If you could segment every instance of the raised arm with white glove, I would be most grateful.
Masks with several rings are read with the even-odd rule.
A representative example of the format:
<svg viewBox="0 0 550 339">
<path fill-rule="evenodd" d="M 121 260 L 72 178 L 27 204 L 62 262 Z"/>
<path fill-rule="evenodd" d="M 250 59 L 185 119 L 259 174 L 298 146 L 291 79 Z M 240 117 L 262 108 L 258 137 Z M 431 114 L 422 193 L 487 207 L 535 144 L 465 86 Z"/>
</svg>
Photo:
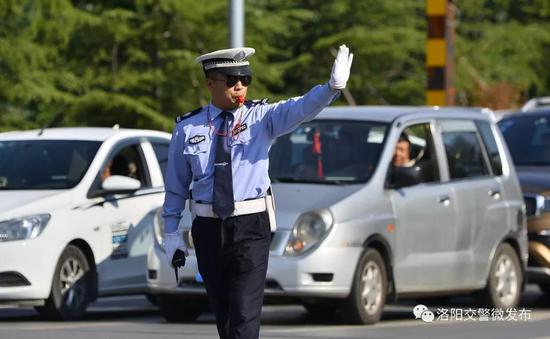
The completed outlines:
<svg viewBox="0 0 550 339">
<path fill-rule="evenodd" d="M 188 255 L 188 251 L 180 232 L 176 231 L 177 232 L 165 233 L 164 236 L 164 246 L 166 257 L 168 263 L 172 268 L 172 260 L 175 252 L 178 249 L 185 253 L 186 258 Z"/>
<path fill-rule="evenodd" d="M 339 47 L 338 53 L 334 62 L 329 83 L 330 87 L 335 90 L 339 90 L 345 88 L 350 75 L 350 69 L 352 64 L 353 58 L 353 53 L 349 53 L 348 47 L 344 44 Z"/>
</svg>

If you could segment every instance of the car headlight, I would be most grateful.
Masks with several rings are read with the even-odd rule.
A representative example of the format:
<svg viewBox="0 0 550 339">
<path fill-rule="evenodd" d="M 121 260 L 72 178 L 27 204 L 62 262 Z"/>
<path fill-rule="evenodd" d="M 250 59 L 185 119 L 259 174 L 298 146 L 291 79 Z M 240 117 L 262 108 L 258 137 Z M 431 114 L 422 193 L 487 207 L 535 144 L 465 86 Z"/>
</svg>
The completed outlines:
<svg viewBox="0 0 550 339">
<path fill-rule="evenodd" d="M 164 223 L 164 219 L 162 216 L 163 209 L 159 208 L 156 212 L 153 224 L 155 239 L 160 248 L 164 250 L 163 246 L 164 234 L 164 229 L 165 225 Z"/>
<path fill-rule="evenodd" d="M 34 215 L 22 217 L 0 222 L 0 242 L 3 242 L 19 240 L 24 240 L 36 238 L 41 233 L 48 223 L 51 217 L 51 214 L 40 214 L 38 215 Z"/>
<path fill-rule="evenodd" d="M 312 248 L 321 242 L 328 233 L 333 224 L 333 217 L 329 210 L 323 209 L 302 214 L 297 220 L 294 226 L 285 250 L 285 255 L 299 255 L 305 253 Z"/>
<path fill-rule="evenodd" d="M 160 248 L 164 251 L 163 243 L 164 239 L 164 232 L 165 226 L 164 219 L 162 216 L 163 209 L 159 208 L 155 214 L 154 222 L 153 227 L 156 241 Z M 188 248 L 193 249 L 194 246 L 191 234 L 191 228 L 182 228 L 183 237 L 186 244 Z"/>
</svg>

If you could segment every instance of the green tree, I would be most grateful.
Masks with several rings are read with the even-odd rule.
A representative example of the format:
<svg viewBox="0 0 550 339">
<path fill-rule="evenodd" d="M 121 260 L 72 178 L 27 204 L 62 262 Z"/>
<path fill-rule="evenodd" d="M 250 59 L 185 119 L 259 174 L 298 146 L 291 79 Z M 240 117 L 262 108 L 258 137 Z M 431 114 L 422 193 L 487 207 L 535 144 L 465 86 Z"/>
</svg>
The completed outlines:
<svg viewBox="0 0 550 339">
<path fill-rule="evenodd" d="M 188 0 L 3 0 L 0 4 L 0 130 L 37 128 L 52 122 L 74 126 L 110 126 L 117 123 L 124 127 L 172 129 L 174 117 L 207 103 L 209 98 L 201 68 L 194 61 L 199 54 L 227 47 L 227 0 L 200 2 Z M 424 1 L 338 0 L 247 0 L 246 5 L 246 45 L 254 47 L 258 53 L 252 59 L 254 81 L 249 92 L 250 99 L 266 97 L 277 100 L 302 94 L 314 85 L 327 82 L 336 49 L 342 43 L 348 44 L 355 56 L 348 88 L 357 104 L 374 104 L 409 105 L 424 104 L 426 79 L 425 60 L 426 22 Z M 548 95 L 550 84 L 550 3 L 546 0 L 455 0 L 459 10 L 457 25 L 456 70 L 458 102 L 465 105 L 513 106 L 532 96 Z M 347 104 L 343 97 L 337 104 Z"/>
<path fill-rule="evenodd" d="M 487 0 L 485 1 L 458 1 L 459 11 L 457 49 L 457 87 L 461 104 L 486 104 L 487 94 L 497 96 L 493 88 L 500 88 L 505 84 L 510 90 L 509 97 L 500 99 L 503 107 L 516 106 L 530 97 L 547 95 L 550 87 L 550 70 L 547 66 L 550 55 L 550 2 L 542 0 L 529 1 L 525 0 Z"/>
</svg>

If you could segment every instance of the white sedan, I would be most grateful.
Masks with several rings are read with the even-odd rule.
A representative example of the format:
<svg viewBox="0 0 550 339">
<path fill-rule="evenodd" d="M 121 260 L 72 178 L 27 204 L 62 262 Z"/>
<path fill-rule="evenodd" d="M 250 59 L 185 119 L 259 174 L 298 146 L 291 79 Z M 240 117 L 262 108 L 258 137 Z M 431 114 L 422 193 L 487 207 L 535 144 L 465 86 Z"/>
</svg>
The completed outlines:
<svg viewBox="0 0 550 339">
<path fill-rule="evenodd" d="M 0 304 L 33 305 L 42 314 L 55 319 L 76 319 L 83 315 L 88 304 L 99 296 L 119 294 L 147 293 L 146 267 L 147 253 L 153 242 L 152 222 L 155 212 L 162 204 L 164 195 L 163 178 L 171 134 L 157 131 L 110 128 L 58 128 L 52 129 L 0 133 Z"/>
</svg>

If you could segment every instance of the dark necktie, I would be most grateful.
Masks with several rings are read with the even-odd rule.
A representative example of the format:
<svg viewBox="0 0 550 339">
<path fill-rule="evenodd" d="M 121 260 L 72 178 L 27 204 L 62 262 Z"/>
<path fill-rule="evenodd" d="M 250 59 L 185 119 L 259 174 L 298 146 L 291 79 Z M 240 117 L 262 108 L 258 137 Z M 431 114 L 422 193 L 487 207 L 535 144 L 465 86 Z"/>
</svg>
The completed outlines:
<svg viewBox="0 0 550 339">
<path fill-rule="evenodd" d="M 234 203 L 232 179 L 231 150 L 229 143 L 229 139 L 231 136 L 229 130 L 229 125 L 233 118 L 232 113 L 224 111 L 220 114 L 224 119 L 220 128 L 220 132 L 217 136 L 216 153 L 215 152 L 214 186 L 213 209 L 216 214 L 223 220 L 224 220 L 232 214 L 234 210 Z"/>
</svg>

